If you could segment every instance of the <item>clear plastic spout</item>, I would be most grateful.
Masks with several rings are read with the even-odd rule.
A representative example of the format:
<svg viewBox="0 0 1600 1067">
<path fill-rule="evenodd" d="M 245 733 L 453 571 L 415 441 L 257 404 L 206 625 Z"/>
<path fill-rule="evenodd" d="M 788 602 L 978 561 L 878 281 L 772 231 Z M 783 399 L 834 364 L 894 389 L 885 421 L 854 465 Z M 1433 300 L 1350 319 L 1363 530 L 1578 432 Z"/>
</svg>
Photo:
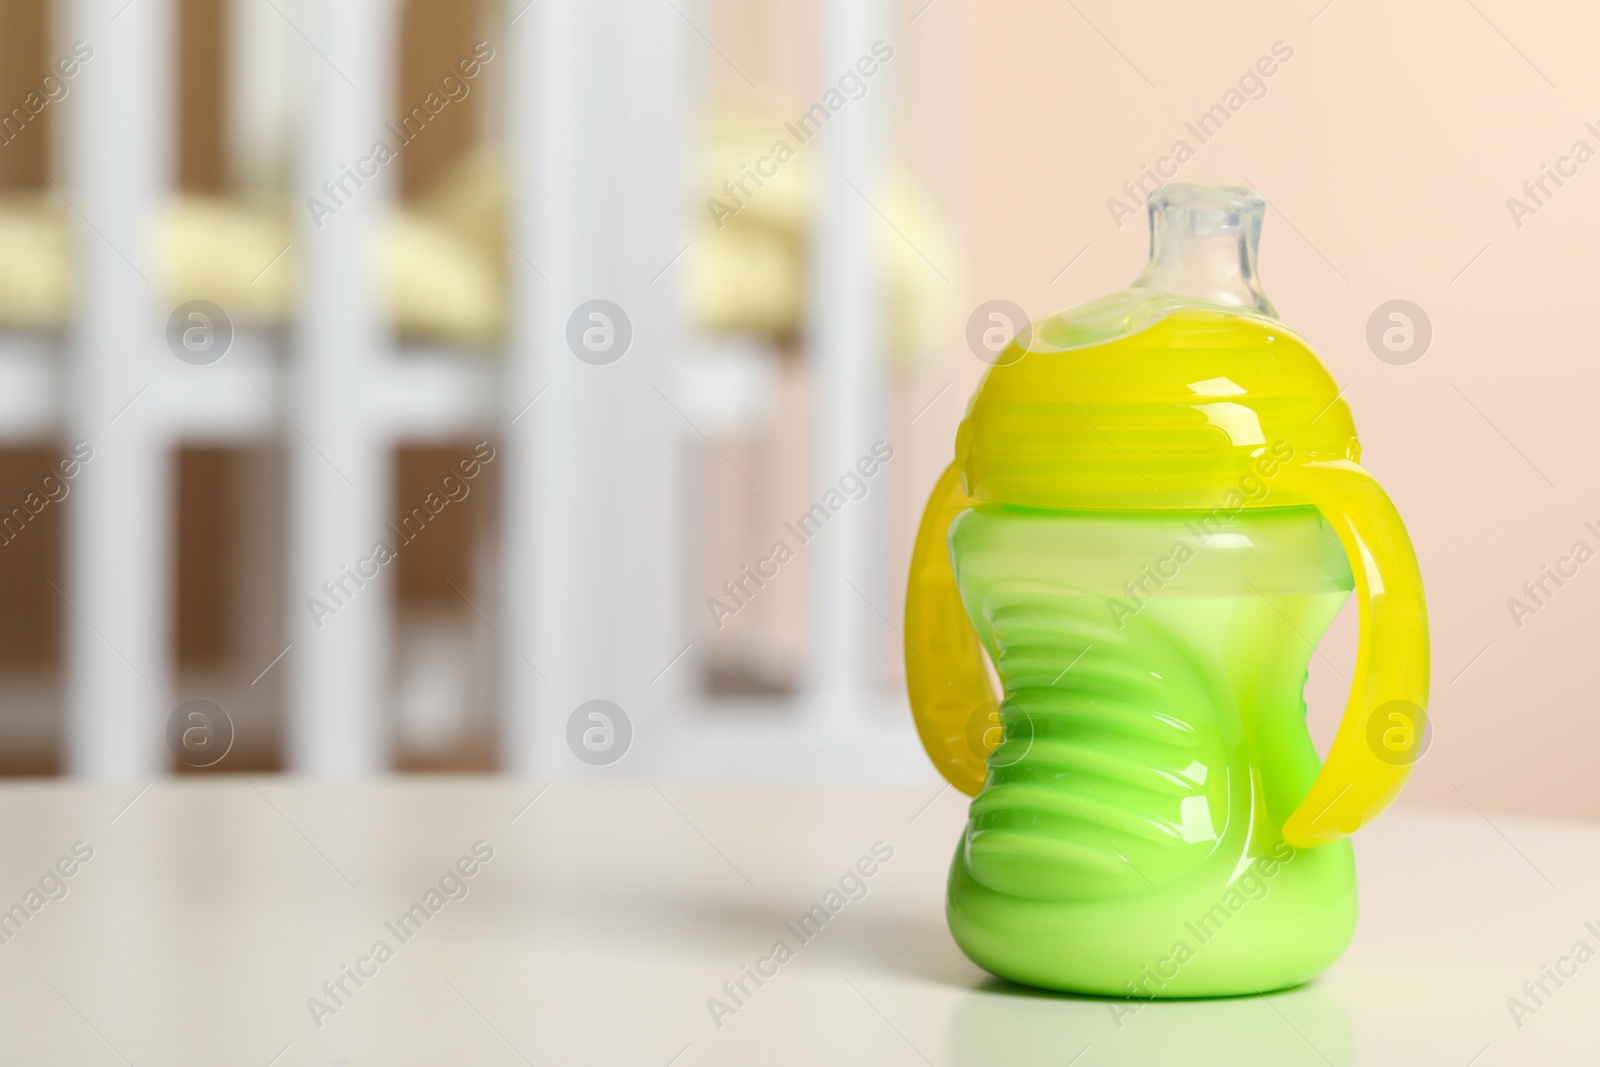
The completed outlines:
<svg viewBox="0 0 1600 1067">
<path fill-rule="evenodd" d="M 1243 188 L 1172 184 L 1159 188 L 1148 202 L 1151 230 L 1150 260 L 1133 287 L 1239 308 L 1275 318 L 1277 313 L 1259 285 L 1257 254 L 1265 203 L 1259 196 Z"/>
</svg>

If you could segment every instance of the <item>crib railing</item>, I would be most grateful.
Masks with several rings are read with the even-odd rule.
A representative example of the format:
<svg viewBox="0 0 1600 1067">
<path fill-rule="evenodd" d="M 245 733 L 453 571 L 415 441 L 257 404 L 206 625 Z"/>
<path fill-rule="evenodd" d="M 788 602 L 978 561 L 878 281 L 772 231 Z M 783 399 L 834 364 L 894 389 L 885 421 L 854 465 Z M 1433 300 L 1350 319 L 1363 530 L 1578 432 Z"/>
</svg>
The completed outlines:
<svg viewBox="0 0 1600 1067">
<path fill-rule="evenodd" d="M 693 6 L 616 0 L 512 0 L 491 40 L 506 80 L 504 127 L 511 187 L 509 318 L 502 359 L 495 363 L 400 352 L 382 318 L 369 252 L 378 223 L 394 205 L 393 176 L 372 177 L 328 216 L 300 209 L 371 148 L 396 96 L 396 0 L 281 4 L 298 38 L 292 186 L 299 290 L 285 337 L 240 330 L 228 358 L 202 367 L 177 361 L 169 351 L 147 227 L 170 191 L 173 0 L 73 0 L 68 34 L 94 47 L 65 111 L 68 148 L 57 190 L 71 206 L 78 277 L 76 309 L 60 361 L 9 346 L 0 373 L 23 384 L 0 409 L 7 437 L 49 425 L 94 449 L 74 487 L 62 595 L 70 603 L 65 692 L 67 769 L 84 777 L 146 777 L 169 765 L 162 737 L 175 694 L 171 651 L 172 451 L 182 439 L 282 440 L 287 454 L 287 631 L 283 637 L 289 770 L 316 775 L 366 775 L 389 767 L 390 585 L 365 562 L 387 538 L 393 446 L 401 439 L 485 440 L 495 452 L 500 544 L 484 581 L 458 592 L 498 635 L 501 765 L 519 773 L 578 773 L 567 733 L 573 709 L 595 698 L 613 701 L 631 717 L 636 767 L 699 767 L 692 749 L 709 732 L 698 712 L 689 540 L 694 520 L 685 459 L 705 444 L 678 397 L 680 361 L 693 341 L 676 294 L 693 209 L 682 180 L 697 68 L 717 59 L 703 48 Z M 815 466 L 819 496 L 886 431 L 873 209 L 862 192 L 881 165 L 889 93 L 875 91 L 837 117 L 816 149 L 822 164 L 808 315 L 818 382 Z M 879 500 L 831 525 L 812 557 L 812 660 L 801 700 L 760 745 L 835 751 L 863 733 L 874 650 L 893 652 Z M 828 0 L 819 6 L 824 73 L 850 67 L 888 27 L 884 0 Z M 625 352 L 575 354 L 571 331 L 596 325 Z M 330 579 L 343 591 L 332 619 L 307 608 Z M 717 767 L 741 762 L 724 744 Z"/>
</svg>

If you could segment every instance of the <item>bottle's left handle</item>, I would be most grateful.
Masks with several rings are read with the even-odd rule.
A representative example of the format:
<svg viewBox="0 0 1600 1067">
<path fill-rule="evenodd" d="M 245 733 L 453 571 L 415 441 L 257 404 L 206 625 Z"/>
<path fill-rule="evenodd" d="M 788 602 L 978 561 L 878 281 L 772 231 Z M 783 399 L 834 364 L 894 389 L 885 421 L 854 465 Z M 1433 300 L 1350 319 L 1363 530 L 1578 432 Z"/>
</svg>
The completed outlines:
<svg viewBox="0 0 1600 1067">
<path fill-rule="evenodd" d="M 973 731 L 974 716 L 987 714 L 996 699 L 987 669 L 987 656 L 962 605 L 951 561 L 947 535 L 954 517 L 977 503 L 962 490 L 957 464 L 952 463 L 936 484 L 923 515 L 914 547 L 907 593 L 904 635 L 905 666 L 912 712 L 923 746 L 943 777 L 964 794 L 977 795 L 986 781 L 989 730 Z"/>
</svg>

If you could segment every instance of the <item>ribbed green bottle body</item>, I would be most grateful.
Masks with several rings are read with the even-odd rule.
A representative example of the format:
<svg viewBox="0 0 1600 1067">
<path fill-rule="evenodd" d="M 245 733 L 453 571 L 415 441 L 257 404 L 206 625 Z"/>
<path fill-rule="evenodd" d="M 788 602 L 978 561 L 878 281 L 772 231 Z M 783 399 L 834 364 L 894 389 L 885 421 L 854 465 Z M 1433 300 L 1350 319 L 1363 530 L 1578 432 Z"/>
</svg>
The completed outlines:
<svg viewBox="0 0 1600 1067">
<path fill-rule="evenodd" d="M 1302 982 L 1336 959 L 1353 933 L 1356 903 L 1352 854 L 1344 842 L 1296 852 L 1282 841 L 1281 826 L 1315 777 L 1320 764 L 1305 725 L 1302 691 L 1314 646 L 1350 592 L 1353 580 L 1337 539 L 1316 510 L 1299 506 L 1200 511 L 1056 511 L 986 504 L 960 514 L 949 533 L 961 599 L 996 666 L 1005 693 L 998 713 L 1005 737 L 990 755 L 988 781 L 973 804 L 951 877 L 948 917 L 958 942 L 977 963 L 1002 976 L 1050 988 L 1117 995 L 1192 996 L 1253 992 Z"/>
</svg>

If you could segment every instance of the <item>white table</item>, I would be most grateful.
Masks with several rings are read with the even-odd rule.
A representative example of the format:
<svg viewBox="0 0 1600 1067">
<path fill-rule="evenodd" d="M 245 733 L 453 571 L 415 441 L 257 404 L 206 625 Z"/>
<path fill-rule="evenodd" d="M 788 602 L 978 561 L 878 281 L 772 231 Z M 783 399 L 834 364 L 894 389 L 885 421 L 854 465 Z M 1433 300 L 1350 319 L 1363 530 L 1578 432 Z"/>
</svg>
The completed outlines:
<svg viewBox="0 0 1600 1067">
<path fill-rule="evenodd" d="M 1196 1064 L 1439 1064 L 1447 1067 L 1594 1062 L 1600 1054 L 1600 961 L 1589 961 L 1517 1028 L 1505 1002 L 1580 939 L 1600 951 L 1600 861 L 1600 826 L 1396 811 L 1358 838 L 1364 912 L 1356 942 L 1342 961 L 1312 986 L 1269 998 L 1147 1005 L 1117 1026 L 1112 1002 L 1037 994 L 988 979 L 957 951 L 943 924 L 943 879 L 966 809 L 961 796 L 936 790 L 725 787 L 630 780 L 550 784 L 449 778 L 335 786 L 262 779 L 115 787 L 20 783 L 0 788 L 0 909 L 18 901 L 79 840 L 92 854 L 0 950 L 0 1064 L 294 1066 L 298 1065 L 737 1064 L 1005 1065 Z M 894 850 L 866 887 L 804 945 L 787 928 L 880 840 Z M 494 850 L 450 900 L 403 942 L 388 927 L 479 840 Z M 797 952 L 717 1026 L 706 1003 L 782 938 Z M 345 964 L 370 974 L 335 1002 L 322 991 Z M 306 1002 L 316 995 L 329 1007 L 317 1024 Z M 361 962 L 381 939 L 394 956 Z"/>
</svg>

